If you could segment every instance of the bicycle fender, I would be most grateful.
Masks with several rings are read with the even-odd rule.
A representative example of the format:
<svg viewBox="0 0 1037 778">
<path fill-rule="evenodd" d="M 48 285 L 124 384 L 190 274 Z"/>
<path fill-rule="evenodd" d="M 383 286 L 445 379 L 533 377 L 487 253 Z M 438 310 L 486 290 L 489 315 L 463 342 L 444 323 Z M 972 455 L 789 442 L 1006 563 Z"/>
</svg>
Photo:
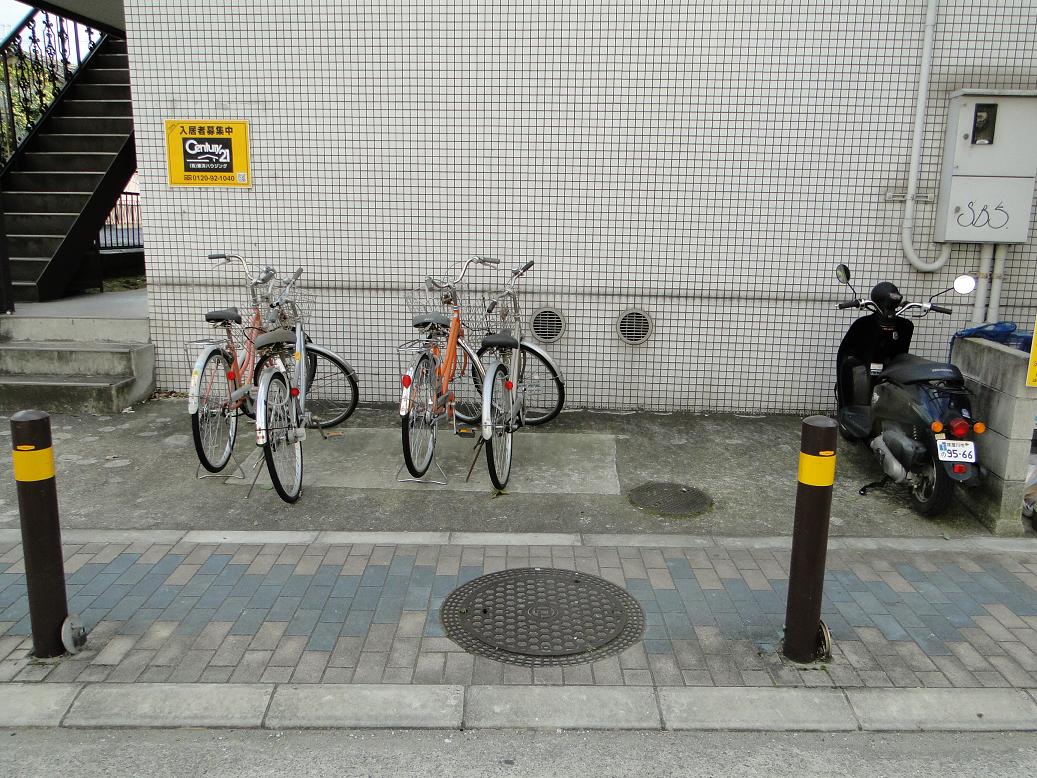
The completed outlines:
<svg viewBox="0 0 1037 778">
<path fill-rule="evenodd" d="M 493 433 L 493 426 L 491 400 L 492 387 L 497 365 L 500 364 L 500 360 L 494 359 L 486 366 L 485 376 L 483 381 L 482 394 L 481 434 L 482 440 L 490 440 Z"/>
<path fill-rule="evenodd" d="M 213 344 L 204 348 L 199 354 L 193 366 L 188 393 L 188 412 L 191 416 L 196 413 L 198 409 L 199 399 L 199 386 L 201 373 L 205 363 L 213 352 L 223 352 L 223 345 Z"/>
<path fill-rule="evenodd" d="M 404 418 L 409 414 L 412 384 L 403 388 L 401 394 L 401 398 L 399 408 L 399 415 Z M 413 367 L 407 370 L 405 375 L 413 379 L 414 369 Z"/>
<path fill-rule="evenodd" d="M 264 369 L 259 381 L 256 404 L 256 446 L 262 446 L 267 442 L 266 397 L 272 378 L 277 374 L 287 375 L 283 362 L 278 355 L 272 361 L 268 367 Z"/>
<path fill-rule="evenodd" d="M 527 338 L 522 338 L 522 345 L 528 349 L 534 352 L 546 362 L 556 373 L 560 382 L 565 384 L 565 377 L 555 361 L 538 343 L 531 339 Z"/>
<path fill-rule="evenodd" d="M 340 355 L 327 348 L 310 343 L 307 343 L 305 347 L 307 352 L 311 352 L 332 358 L 342 363 L 350 376 L 359 382 L 359 374 L 351 364 Z"/>
</svg>

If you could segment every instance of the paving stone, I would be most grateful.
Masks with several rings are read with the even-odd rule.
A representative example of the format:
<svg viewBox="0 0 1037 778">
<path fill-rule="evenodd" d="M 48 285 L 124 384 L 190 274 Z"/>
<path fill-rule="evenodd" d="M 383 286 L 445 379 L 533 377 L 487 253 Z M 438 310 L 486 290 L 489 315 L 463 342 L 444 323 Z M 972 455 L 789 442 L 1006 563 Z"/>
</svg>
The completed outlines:
<svg viewBox="0 0 1037 778">
<path fill-rule="evenodd" d="M 630 689 L 618 687 L 491 686 L 474 686 L 467 690 L 465 709 L 465 726 L 474 728 L 575 729 L 658 729 L 661 725 L 657 704 L 651 689 Z"/>
<path fill-rule="evenodd" d="M 988 730 L 993 731 L 1032 730 L 1037 724 L 1037 705 L 1020 690 L 963 689 L 907 689 L 895 690 L 861 689 L 845 691 L 851 706 L 863 729 L 867 731 L 933 731 Z"/>
<path fill-rule="evenodd" d="M 5 683 L 0 698 L 0 727 L 55 727 L 59 725 L 81 688 L 78 684 L 51 683 L 42 684 Z"/>
<path fill-rule="evenodd" d="M 272 656 L 269 663 L 272 666 L 295 666 L 303 652 L 307 642 L 307 636 L 285 636 L 278 643 L 277 647 Z"/>
<path fill-rule="evenodd" d="M 225 638 L 210 661 L 210 666 L 236 666 L 241 660 L 251 640 L 251 636 L 231 636 Z"/>
<path fill-rule="evenodd" d="M 65 726 L 100 727 L 259 727 L 272 694 L 272 687 L 267 685 L 243 685 L 227 684 L 217 687 L 193 684 L 98 684 L 83 689 L 65 718 Z"/>
<path fill-rule="evenodd" d="M 330 652 L 310 651 L 304 651 L 297 662 L 295 671 L 291 677 L 291 683 L 320 683 L 330 656 Z"/>
<path fill-rule="evenodd" d="M 334 667 L 354 667 L 359 658 L 363 646 L 364 638 L 360 637 L 340 637 L 337 641 L 334 649 L 329 660 L 329 666 Z"/>
<path fill-rule="evenodd" d="M 277 622 L 265 621 L 259 628 L 250 642 L 248 648 L 251 650 L 272 650 L 276 649 L 287 627 L 287 622 Z"/>
<path fill-rule="evenodd" d="M 266 727 L 277 729 L 318 727 L 434 728 L 460 729 L 462 722 L 464 690 L 459 686 L 373 685 L 356 684 L 336 685 L 322 684 L 318 686 L 279 686 L 274 693 L 266 719 Z"/>
<path fill-rule="evenodd" d="M 172 682 L 183 683 L 191 683 L 199 680 L 213 655 L 215 654 L 215 650 L 209 649 L 187 651 L 169 675 L 168 680 Z"/>
<path fill-rule="evenodd" d="M 234 669 L 230 678 L 230 683 L 254 683 L 263 681 L 263 675 L 267 668 L 267 664 L 273 652 L 269 650 L 249 650 L 244 653 L 241 660 Z M 291 676 L 289 672 L 284 680 Z"/>
<path fill-rule="evenodd" d="M 447 684 L 458 684 L 466 686 L 472 683 L 475 658 L 469 654 L 460 652 L 445 654 L 445 665 L 443 675 L 443 682 Z"/>
<path fill-rule="evenodd" d="M 660 688 L 658 695 L 664 723 L 668 730 L 776 730 L 791 730 L 833 732 L 857 730 L 857 722 L 851 709 L 841 692 L 834 690 L 751 688 L 702 688 L 698 689 Z"/>
</svg>

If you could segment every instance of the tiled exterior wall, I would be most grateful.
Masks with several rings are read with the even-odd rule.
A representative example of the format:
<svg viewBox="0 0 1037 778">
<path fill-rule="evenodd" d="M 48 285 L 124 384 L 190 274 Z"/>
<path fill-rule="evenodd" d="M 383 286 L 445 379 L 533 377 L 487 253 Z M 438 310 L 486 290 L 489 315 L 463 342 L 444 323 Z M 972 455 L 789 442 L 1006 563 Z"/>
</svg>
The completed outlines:
<svg viewBox="0 0 1037 778">
<path fill-rule="evenodd" d="M 925 10 L 922 0 L 667 2 L 338 2 L 127 0 L 126 8 L 158 386 L 183 390 L 190 370 L 183 343 L 206 333 L 200 313 L 244 298 L 233 272 L 209 270 L 206 253 L 236 249 L 256 264 L 306 268 L 308 287 L 319 295 L 312 320 L 317 337 L 349 358 L 361 372 L 363 400 L 391 400 L 398 389 L 394 346 L 410 334 L 401 291 L 473 252 L 499 257 L 509 266 L 537 260 L 525 286 L 527 310 L 550 303 L 564 310 L 568 330 L 551 349 L 565 370 L 570 406 L 735 411 L 793 411 L 831 408 L 835 346 L 854 314 L 833 309 L 845 292 L 834 282 L 834 265 L 847 261 L 862 287 L 888 278 L 910 297 L 926 296 L 978 265 L 978 247 L 958 247 L 944 272 L 923 276 L 909 267 L 898 246 L 902 205 L 887 194 L 905 189 Z M 937 197 L 948 94 L 959 88 L 1033 89 L 1037 84 L 1037 3 L 1032 0 L 946 1 L 941 4 L 919 192 Z M 166 184 L 163 121 L 171 119 L 249 119 L 254 186 L 249 190 L 171 188 Z M 1003 315 L 1026 325 L 1037 312 L 1034 241 L 1009 249 Z M 917 325 L 916 350 L 931 357 L 945 355 L 949 335 L 968 320 L 970 304 L 962 300 L 950 321 L 932 316 Z M 656 321 L 653 338 L 639 347 L 626 346 L 615 336 L 614 317 L 629 307 L 643 307 Z M 933 204 L 919 203 L 916 245 L 931 258 Z"/>
</svg>

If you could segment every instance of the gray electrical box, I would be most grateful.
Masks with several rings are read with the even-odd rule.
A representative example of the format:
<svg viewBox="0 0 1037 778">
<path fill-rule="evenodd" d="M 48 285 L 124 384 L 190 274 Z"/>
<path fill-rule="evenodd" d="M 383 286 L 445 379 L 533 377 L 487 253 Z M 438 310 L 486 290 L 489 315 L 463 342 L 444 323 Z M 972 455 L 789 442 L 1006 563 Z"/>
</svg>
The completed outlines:
<svg viewBox="0 0 1037 778">
<path fill-rule="evenodd" d="M 949 109 L 940 194 L 935 227 L 935 241 L 965 243 L 1020 243 L 1028 240 L 1037 174 L 1037 91 L 990 91 L 965 89 L 952 93 Z"/>
</svg>

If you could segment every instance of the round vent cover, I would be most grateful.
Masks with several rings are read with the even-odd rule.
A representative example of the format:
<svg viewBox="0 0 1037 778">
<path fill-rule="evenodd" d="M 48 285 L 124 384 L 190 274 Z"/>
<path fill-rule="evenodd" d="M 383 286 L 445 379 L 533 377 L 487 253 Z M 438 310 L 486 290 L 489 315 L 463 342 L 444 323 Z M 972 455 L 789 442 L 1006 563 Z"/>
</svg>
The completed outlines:
<svg viewBox="0 0 1037 778">
<path fill-rule="evenodd" d="M 537 310 L 533 313 L 531 321 L 532 331 L 536 338 L 542 342 L 549 343 L 557 341 L 565 331 L 565 319 L 557 308 L 544 307 Z"/>
<path fill-rule="evenodd" d="M 651 336 L 654 326 L 652 319 L 644 311 L 637 309 L 632 309 L 622 312 L 616 322 L 617 331 L 621 339 L 628 344 L 635 345 L 643 343 Z"/>
</svg>

